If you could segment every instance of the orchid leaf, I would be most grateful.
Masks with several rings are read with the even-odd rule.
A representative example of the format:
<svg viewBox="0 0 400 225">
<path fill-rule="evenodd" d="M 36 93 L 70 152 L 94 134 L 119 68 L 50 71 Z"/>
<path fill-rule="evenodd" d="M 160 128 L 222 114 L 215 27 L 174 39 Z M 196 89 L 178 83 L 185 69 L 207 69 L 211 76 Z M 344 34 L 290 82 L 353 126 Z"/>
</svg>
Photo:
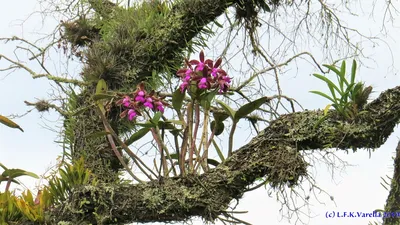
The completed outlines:
<svg viewBox="0 0 400 225">
<path fill-rule="evenodd" d="M 171 159 L 178 160 L 179 158 L 179 157 L 178 153 L 173 153 L 169 155 Z"/>
<path fill-rule="evenodd" d="M 233 119 L 235 118 L 235 116 L 236 112 L 229 106 L 223 102 L 219 100 L 216 100 L 219 105 L 221 105 L 221 106 L 228 115 Z"/>
<path fill-rule="evenodd" d="M 229 114 L 225 113 L 217 112 L 217 111 L 213 113 L 214 120 L 218 122 L 222 122 L 228 118 L 229 116 Z"/>
<path fill-rule="evenodd" d="M 211 131 L 215 131 L 213 130 L 216 129 L 214 135 L 217 136 L 221 134 L 222 134 L 222 133 L 224 130 L 224 123 L 222 122 L 217 122 L 214 120 L 213 122 L 212 120 L 210 127 Z"/>
<path fill-rule="evenodd" d="M 185 96 L 185 92 L 181 92 L 180 88 L 179 88 L 173 93 L 172 98 L 172 105 L 175 110 L 176 110 L 179 114 L 182 107 L 183 101 Z"/>
<path fill-rule="evenodd" d="M 217 92 L 215 91 L 208 93 L 203 96 L 202 95 L 201 103 L 202 107 L 206 110 L 209 110 L 211 106 L 211 103 L 215 96 Z"/>
<path fill-rule="evenodd" d="M 108 89 L 107 86 L 107 85 L 104 79 L 100 79 L 97 84 L 96 89 L 96 94 L 106 93 Z"/>
<path fill-rule="evenodd" d="M 151 128 L 156 127 L 156 124 L 154 124 L 150 122 L 145 122 L 147 123 L 138 123 L 134 124 L 145 128 Z"/>
<path fill-rule="evenodd" d="M 28 176 L 39 179 L 39 176 L 34 173 L 30 172 L 20 169 L 7 169 L 9 170 L 5 170 L 2 174 L 2 176 L 13 178 L 14 178 L 22 176 Z"/>
<path fill-rule="evenodd" d="M 106 99 L 110 99 L 115 97 L 114 95 L 102 93 L 97 93 L 93 96 L 93 100 L 97 101 L 99 100 Z"/>
<path fill-rule="evenodd" d="M 178 120 L 168 120 L 168 122 L 178 125 L 184 126 L 186 124 L 182 121 Z"/>
<path fill-rule="evenodd" d="M 329 69 L 330 70 L 331 70 L 337 74 L 335 75 L 340 75 L 340 71 L 333 65 L 329 65 L 325 64 L 323 66 Z"/>
<path fill-rule="evenodd" d="M 356 74 L 357 64 L 355 60 L 353 60 L 351 72 L 351 79 L 350 83 L 353 84 L 355 82 L 355 78 Z"/>
<path fill-rule="evenodd" d="M 207 159 L 207 164 L 213 165 L 213 166 L 217 167 L 220 163 L 216 160 L 208 158 Z"/>
<path fill-rule="evenodd" d="M 318 91 L 309 91 L 312 93 L 319 95 L 328 99 L 334 103 L 337 101 L 335 100 L 326 94 L 322 92 Z"/>
<path fill-rule="evenodd" d="M 171 130 L 178 129 L 169 121 L 158 121 L 158 127 L 161 129 Z"/>
<path fill-rule="evenodd" d="M 332 88 L 336 90 L 339 94 L 342 94 L 342 91 L 330 80 L 326 77 L 322 75 L 318 74 L 312 74 L 319 79 L 324 80 L 322 81 L 326 82 L 330 89 Z"/>
<path fill-rule="evenodd" d="M 129 139 L 125 141 L 125 143 L 127 146 L 131 145 L 131 144 L 145 136 L 148 132 L 149 132 L 150 128 L 145 127 L 137 131 L 131 136 L 130 137 Z"/>
<path fill-rule="evenodd" d="M 269 100 L 269 98 L 267 97 L 261 97 L 261 98 L 246 104 L 240 107 L 236 113 L 234 117 L 234 119 L 236 122 L 248 115 L 257 109 L 259 109 L 263 104 Z"/>
<path fill-rule="evenodd" d="M 161 112 L 157 112 L 153 115 L 155 116 L 150 120 L 151 123 L 157 125 L 161 117 L 162 113 Z"/>
<path fill-rule="evenodd" d="M 213 138 L 212 142 L 214 146 L 214 147 L 216 150 L 219 157 L 222 162 L 226 161 L 225 160 L 225 158 L 221 150 Z"/>
</svg>

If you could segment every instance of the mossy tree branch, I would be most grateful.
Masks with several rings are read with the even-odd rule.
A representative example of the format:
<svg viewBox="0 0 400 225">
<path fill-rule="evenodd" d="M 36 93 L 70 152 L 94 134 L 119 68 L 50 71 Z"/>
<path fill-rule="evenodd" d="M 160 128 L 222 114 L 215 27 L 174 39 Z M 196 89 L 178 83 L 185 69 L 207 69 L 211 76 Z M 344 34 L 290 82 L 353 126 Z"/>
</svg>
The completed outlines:
<svg viewBox="0 0 400 225">
<path fill-rule="evenodd" d="M 253 184 L 257 178 L 264 177 L 269 181 L 272 187 L 287 185 L 291 186 L 298 185 L 307 174 L 307 164 L 301 154 L 302 150 L 334 148 L 345 150 L 351 148 L 355 151 L 360 148 L 376 148 L 382 145 L 399 122 L 400 116 L 400 85 L 383 93 L 375 100 L 366 106 L 363 112 L 352 122 L 345 121 L 334 111 L 329 112 L 326 119 L 322 123 L 318 122 L 323 115 L 323 111 L 305 111 L 285 115 L 272 122 L 270 126 L 248 143 L 233 153 L 231 157 L 217 167 L 204 174 L 197 176 L 168 178 L 161 181 L 154 181 L 142 184 L 130 185 L 117 185 L 105 184 L 101 186 L 86 186 L 76 189 L 69 203 L 52 211 L 54 221 L 68 221 L 74 224 L 83 221 L 100 224 L 138 222 L 163 221 L 181 221 L 189 219 L 194 216 L 199 216 L 208 221 L 213 221 L 226 210 L 231 200 L 241 198 L 245 191 L 247 186 Z"/>
<path fill-rule="evenodd" d="M 398 215 L 398 213 L 394 215 L 392 213 L 400 212 L 400 142 L 399 142 L 396 149 L 396 155 L 394 161 L 394 171 L 391 183 L 390 190 L 386 203 L 384 212 L 387 213 L 383 218 L 383 225 L 396 225 L 400 223 L 400 219 Z"/>
</svg>

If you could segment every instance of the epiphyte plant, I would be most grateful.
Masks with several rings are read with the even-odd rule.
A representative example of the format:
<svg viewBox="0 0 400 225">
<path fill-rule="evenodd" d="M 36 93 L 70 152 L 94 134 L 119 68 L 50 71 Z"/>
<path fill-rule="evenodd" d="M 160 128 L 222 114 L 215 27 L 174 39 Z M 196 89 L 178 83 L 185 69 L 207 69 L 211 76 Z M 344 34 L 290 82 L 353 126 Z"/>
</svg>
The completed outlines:
<svg viewBox="0 0 400 225">
<path fill-rule="evenodd" d="M 338 68 L 333 65 L 328 65 L 324 64 L 323 66 L 334 72 L 336 75 L 338 85 L 337 85 L 325 76 L 318 74 L 312 74 L 316 77 L 326 83 L 330 91 L 330 96 L 327 94 L 320 91 L 310 91 L 310 92 L 321 96 L 329 100 L 333 103 L 326 106 L 325 109 L 325 115 L 331 106 L 342 116 L 347 119 L 354 119 L 357 114 L 361 111 L 363 107 L 367 102 L 369 96 L 372 90 L 372 86 L 364 87 L 364 83 L 360 82 L 355 82 L 357 64 L 355 60 L 353 60 L 350 77 L 350 81 L 346 77 L 346 62 L 343 60 L 340 68 Z"/>
</svg>

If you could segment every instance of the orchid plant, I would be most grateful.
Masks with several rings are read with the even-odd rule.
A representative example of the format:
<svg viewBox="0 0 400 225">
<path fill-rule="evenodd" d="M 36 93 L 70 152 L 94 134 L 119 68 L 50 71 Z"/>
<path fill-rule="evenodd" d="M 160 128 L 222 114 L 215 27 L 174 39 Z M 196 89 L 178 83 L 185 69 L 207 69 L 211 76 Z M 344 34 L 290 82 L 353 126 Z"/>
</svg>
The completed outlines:
<svg viewBox="0 0 400 225">
<path fill-rule="evenodd" d="M 233 135 L 238 121 L 260 107 L 268 98 L 264 97 L 244 105 L 236 111 L 217 99 L 218 105 L 222 107 L 223 113 L 214 111 L 211 116 L 212 105 L 217 95 L 223 95 L 227 93 L 231 85 L 231 78 L 225 70 L 221 68 L 222 58 L 216 60 L 206 59 L 202 50 L 199 55 L 199 59 L 185 60 L 184 67 L 176 71 L 181 83 L 172 95 L 158 96 L 155 91 L 146 92 L 145 83 L 140 83 L 132 93 L 118 93 L 114 94 L 108 91 L 104 80 L 99 81 L 94 98 L 97 102 L 106 131 L 98 135 L 106 134 L 115 154 L 119 158 L 121 163 L 134 179 L 141 182 L 133 173 L 125 163 L 117 148 L 116 139 L 118 143 L 133 160 L 142 172 L 152 181 L 153 175 L 159 178 L 161 176 L 167 177 L 171 172 L 175 176 L 207 171 L 212 166 L 217 166 L 220 162 L 209 158 L 209 149 L 212 144 L 221 161 L 225 160 L 224 154 L 214 140 L 214 137 L 220 135 L 225 128 L 223 121 L 229 117 L 233 120 L 229 138 L 229 150 L 227 156 L 232 155 L 233 143 Z M 155 160 L 154 164 L 158 171 L 154 172 L 149 168 L 129 149 L 129 145 L 145 136 L 150 131 L 158 149 L 160 157 L 160 162 L 158 166 Z M 135 122 L 135 125 L 142 127 L 123 142 L 112 129 L 105 116 L 107 109 L 114 103 L 121 108 L 120 118 Z M 168 120 L 163 114 L 168 108 L 173 109 L 178 119 Z M 165 130 L 169 130 L 173 136 L 174 144 L 165 143 Z M 165 99 L 167 96 L 172 97 L 169 105 Z M 112 99 L 106 103 L 104 99 Z M 179 166 L 179 171 L 174 167 Z M 169 150 L 174 147 L 174 151 Z M 117 100 L 113 103 L 115 97 Z"/>
<path fill-rule="evenodd" d="M 334 72 L 336 75 L 338 86 L 333 81 L 322 75 L 318 74 L 312 74 L 317 78 L 325 82 L 330 90 L 330 95 L 327 94 L 320 91 L 310 91 L 310 92 L 321 96 L 331 101 L 333 103 L 326 106 L 324 112 L 325 116 L 331 106 L 342 116 L 347 119 L 354 119 L 359 113 L 367 102 L 368 98 L 372 91 L 372 86 L 365 87 L 364 83 L 355 81 L 356 74 L 357 64 L 355 60 L 353 60 L 350 76 L 350 81 L 346 77 L 346 62 L 342 61 L 341 67 L 339 68 L 332 65 L 328 65 L 324 64 L 323 66 Z"/>
</svg>

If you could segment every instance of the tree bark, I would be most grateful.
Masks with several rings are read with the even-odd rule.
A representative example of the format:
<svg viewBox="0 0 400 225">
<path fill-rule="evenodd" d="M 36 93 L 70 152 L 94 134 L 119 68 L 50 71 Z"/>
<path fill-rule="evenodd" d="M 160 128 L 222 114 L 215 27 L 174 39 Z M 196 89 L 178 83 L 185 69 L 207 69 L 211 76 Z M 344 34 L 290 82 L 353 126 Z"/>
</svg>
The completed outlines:
<svg viewBox="0 0 400 225">
<path fill-rule="evenodd" d="M 323 115 L 323 111 L 305 111 L 284 115 L 274 121 L 262 132 L 248 143 L 233 153 L 231 157 L 217 167 L 204 174 L 197 176 L 169 178 L 159 181 L 130 185 L 122 185 L 104 184 L 100 186 L 85 186 L 76 189 L 72 195 L 69 202 L 49 212 L 52 222 L 67 221 L 73 224 L 86 224 L 90 223 L 103 224 L 158 221 L 162 222 L 187 220 L 194 216 L 199 216 L 208 221 L 213 221 L 226 210 L 231 200 L 241 198 L 246 191 L 247 186 L 252 185 L 257 178 L 263 177 L 269 181 L 272 187 L 287 185 L 291 186 L 298 185 L 307 174 L 307 164 L 300 153 L 304 150 L 334 148 L 345 150 L 351 148 L 355 151 L 360 148 L 377 148 L 382 145 L 399 122 L 400 116 L 400 85 L 383 93 L 375 100 L 366 106 L 364 110 L 351 122 L 344 120 L 334 111 L 329 111 L 326 119 L 320 122 Z M 390 210 L 399 209 L 393 206 Z"/>
<path fill-rule="evenodd" d="M 394 171 L 391 183 L 390 190 L 386 203 L 384 212 L 382 213 L 383 219 L 383 225 L 396 225 L 400 224 L 400 140 L 396 149 L 396 156 L 394 162 Z"/>
</svg>

